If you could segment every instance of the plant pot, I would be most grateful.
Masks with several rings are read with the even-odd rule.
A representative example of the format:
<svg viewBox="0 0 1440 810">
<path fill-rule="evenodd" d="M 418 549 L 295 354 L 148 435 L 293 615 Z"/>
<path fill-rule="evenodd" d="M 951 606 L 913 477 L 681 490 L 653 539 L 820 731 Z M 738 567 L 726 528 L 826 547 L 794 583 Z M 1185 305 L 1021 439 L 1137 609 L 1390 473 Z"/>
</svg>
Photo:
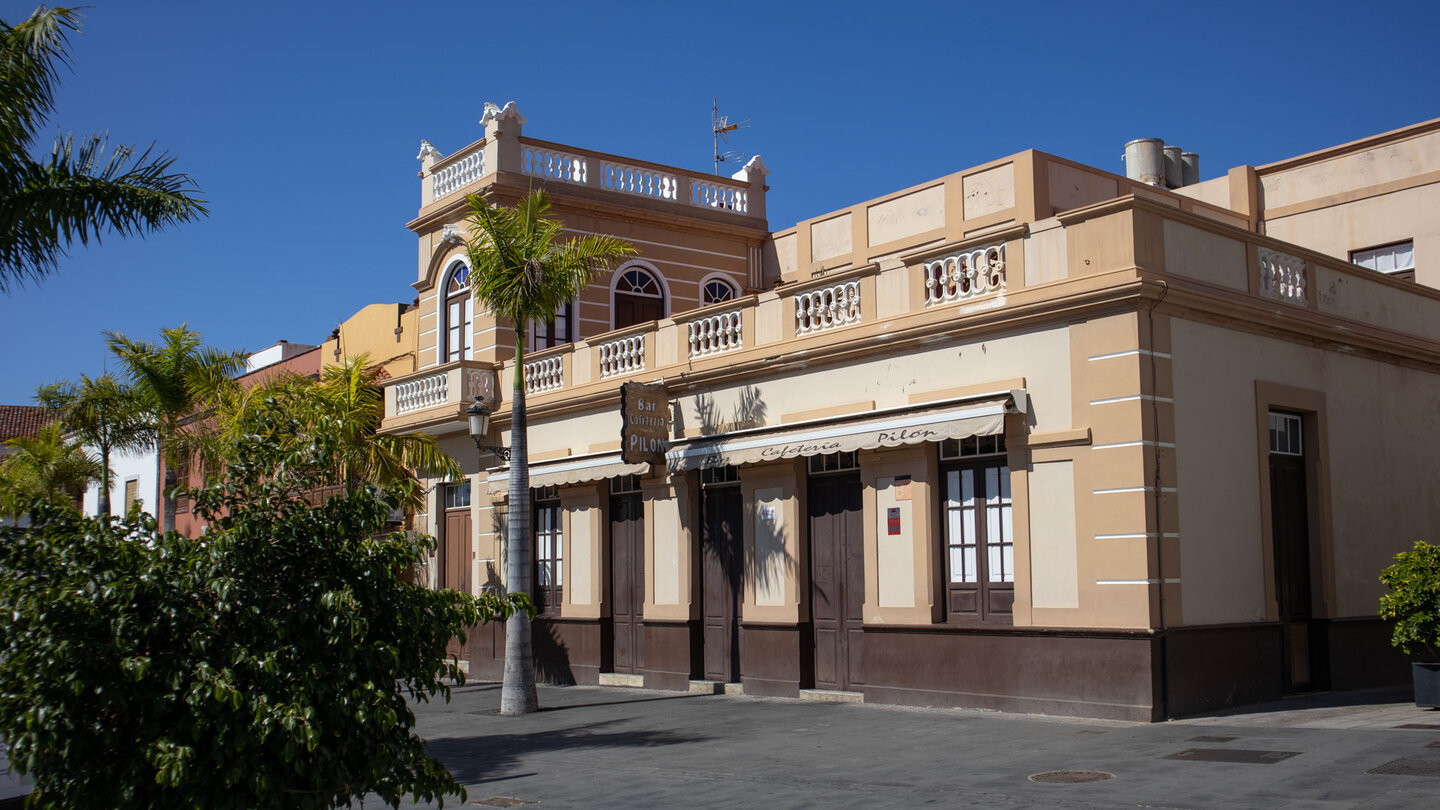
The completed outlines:
<svg viewBox="0 0 1440 810">
<path fill-rule="evenodd" d="M 1430 663 L 1412 662 L 1412 666 L 1414 697 L 1416 705 L 1422 707 L 1440 707 L 1440 662 Z"/>
</svg>

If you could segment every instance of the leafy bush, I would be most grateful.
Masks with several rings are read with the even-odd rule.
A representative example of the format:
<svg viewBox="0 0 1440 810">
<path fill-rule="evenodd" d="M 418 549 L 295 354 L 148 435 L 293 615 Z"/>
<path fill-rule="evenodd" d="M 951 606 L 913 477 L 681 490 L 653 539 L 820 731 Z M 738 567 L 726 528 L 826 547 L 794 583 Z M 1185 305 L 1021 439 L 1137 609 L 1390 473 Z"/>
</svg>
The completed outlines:
<svg viewBox="0 0 1440 810">
<path fill-rule="evenodd" d="M 1440 660 L 1436 653 L 1440 650 L 1440 547 L 1418 540 L 1413 550 L 1397 554 L 1394 563 L 1381 573 L 1380 579 L 1391 591 L 1380 599 L 1380 616 L 1394 622 L 1392 644 L 1410 655 L 1422 655 L 1432 660 Z"/>
<path fill-rule="evenodd" d="M 31 528 L 0 531 L 0 735 L 9 743 L 12 766 L 34 777 L 39 807 L 150 808 L 330 808 L 373 792 L 393 806 L 407 793 L 427 801 L 465 793 L 440 763 L 428 757 L 407 699 L 449 698 L 448 682 L 464 682 L 456 662 L 446 656 L 447 643 L 469 626 L 530 606 L 521 596 L 505 599 L 427 590 L 396 577 L 420 561 L 432 541 L 379 533 L 402 494 L 360 489 L 312 507 L 303 497 L 314 476 L 256 443 L 230 461 L 228 482 L 191 493 L 210 525 L 199 540 L 157 532 L 153 519 L 134 511 L 126 519 L 86 518 L 66 510 L 41 507 Z"/>
</svg>

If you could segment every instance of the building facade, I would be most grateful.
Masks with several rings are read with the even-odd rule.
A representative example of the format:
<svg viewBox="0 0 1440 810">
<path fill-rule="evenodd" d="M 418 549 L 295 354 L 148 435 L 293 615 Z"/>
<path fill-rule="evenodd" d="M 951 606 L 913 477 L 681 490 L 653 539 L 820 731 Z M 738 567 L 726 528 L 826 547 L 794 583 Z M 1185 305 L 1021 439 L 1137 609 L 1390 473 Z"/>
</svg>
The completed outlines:
<svg viewBox="0 0 1440 810">
<path fill-rule="evenodd" d="M 427 581 L 472 592 L 503 585 L 505 462 L 476 456 L 463 415 L 476 396 L 496 406 L 497 441 L 509 444 L 506 402 L 514 362 L 510 329 L 473 305 L 463 245 L 467 193 L 505 203 L 543 185 L 569 233 L 613 233 L 642 251 L 536 330 L 525 364 L 536 551 L 537 655 L 543 676 L 556 681 L 694 688 L 1153 720 L 1315 689 L 1347 689 L 1402 681 L 1406 669 L 1375 615 L 1380 571 L 1396 552 L 1432 535 L 1440 515 L 1433 426 L 1440 400 L 1440 295 L 1424 262 L 1436 226 L 1422 215 L 1393 219 L 1394 194 L 1428 200 L 1440 162 L 1440 121 L 1172 191 L 1029 150 L 773 231 L 764 219 L 765 168 L 758 158 L 730 180 L 525 138 L 517 109 L 487 109 L 485 138 L 446 157 L 423 143 L 418 275 L 418 371 L 387 380 L 385 431 L 431 431 L 472 474 L 466 484 L 435 483 L 424 525 L 439 540 Z M 621 452 L 620 386 L 631 381 L 664 387 L 671 441 L 663 460 L 630 464 Z M 477 627 L 461 652 L 473 676 L 499 676 L 504 627 Z M 1390 272 L 1409 259 L 1414 280 Z"/>
</svg>

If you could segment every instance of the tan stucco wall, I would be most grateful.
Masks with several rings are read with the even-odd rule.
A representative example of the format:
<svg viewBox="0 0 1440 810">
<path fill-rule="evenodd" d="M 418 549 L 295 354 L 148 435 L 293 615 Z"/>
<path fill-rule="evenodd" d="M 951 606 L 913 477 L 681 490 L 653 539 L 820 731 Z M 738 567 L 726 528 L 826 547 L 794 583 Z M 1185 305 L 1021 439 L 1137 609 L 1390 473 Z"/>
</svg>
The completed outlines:
<svg viewBox="0 0 1440 810">
<path fill-rule="evenodd" d="M 1320 451 L 1327 457 L 1333 556 L 1323 569 L 1334 588 L 1315 587 L 1318 594 L 1333 590 L 1335 603 L 1321 616 L 1373 616 L 1382 589 L 1376 577 L 1393 555 L 1419 539 L 1432 539 L 1440 520 L 1440 445 L 1434 429 L 1440 410 L 1440 375 L 1190 321 L 1176 320 L 1171 328 L 1175 363 L 1176 435 L 1185 623 L 1194 624 L 1257 621 L 1267 614 L 1262 512 L 1268 507 L 1261 500 L 1262 458 L 1258 451 L 1256 380 L 1324 392 L 1330 430 Z M 1386 451 L 1376 452 L 1383 436 Z"/>
<path fill-rule="evenodd" d="M 418 311 L 403 304 L 372 304 L 363 308 L 339 325 L 339 338 L 328 338 L 320 352 L 321 369 L 336 365 L 346 359 L 366 355 L 370 366 L 384 368 L 388 375 L 393 377 L 411 373 L 416 370 L 415 353 L 417 342 Z"/>
<path fill-rule="evenodd" d="M 1266 234 L 1275 238 L 1302 245 L 1346 261 L 1350 260 L 1348 252 L 1413 239 L 1416 259 L 1416 282 L 1440 289 L 1440 218 L 1432 213 L 1440 209 L 1440 176 L 1432 184 L 1396 191 L 1378 196 L 1336 204 L 1288 216 L 1266 219 Z"/>
</svg>

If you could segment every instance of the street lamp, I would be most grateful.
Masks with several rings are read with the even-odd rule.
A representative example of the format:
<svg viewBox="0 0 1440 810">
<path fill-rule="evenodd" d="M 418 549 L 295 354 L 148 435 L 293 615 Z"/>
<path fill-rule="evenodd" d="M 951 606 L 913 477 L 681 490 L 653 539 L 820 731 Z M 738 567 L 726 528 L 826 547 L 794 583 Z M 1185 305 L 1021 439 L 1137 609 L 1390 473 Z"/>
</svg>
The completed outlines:
<svg viewBox="0 0 1440 810">
<path fill-rule="evenodd" d="M 489 445 L 483 444 L 489 431 L 492 413 L 492 409 L 482 401 L 478 393 L 474 398 L 474 402 L 466 409 L 469 425 L 469 433 L 479 452 L 488 452 L 497 456 L 508 463 L 511 455 L 510 448 L 498 445 Z"/>
</svg>

